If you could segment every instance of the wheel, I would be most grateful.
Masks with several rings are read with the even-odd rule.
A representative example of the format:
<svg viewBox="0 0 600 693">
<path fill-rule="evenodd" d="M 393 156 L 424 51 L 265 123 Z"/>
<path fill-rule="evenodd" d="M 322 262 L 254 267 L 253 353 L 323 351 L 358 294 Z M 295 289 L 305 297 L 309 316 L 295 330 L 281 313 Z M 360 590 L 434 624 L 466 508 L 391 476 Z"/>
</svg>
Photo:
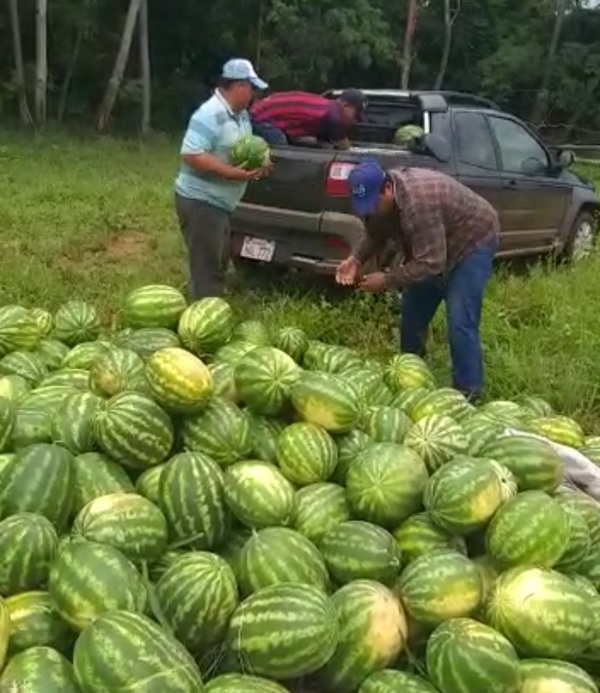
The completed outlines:
<svg viewBox="0 0 600 693">
<path fill-rule="evenodd" d="M 593 252 L 595 244 L 597 232 L 597 220 L 591 212 L 583 212 L 578 215 L 571 230 L 564 253 L 566 259 L 571 262 L 578 262 L 586 258 Z"/>
</svg>

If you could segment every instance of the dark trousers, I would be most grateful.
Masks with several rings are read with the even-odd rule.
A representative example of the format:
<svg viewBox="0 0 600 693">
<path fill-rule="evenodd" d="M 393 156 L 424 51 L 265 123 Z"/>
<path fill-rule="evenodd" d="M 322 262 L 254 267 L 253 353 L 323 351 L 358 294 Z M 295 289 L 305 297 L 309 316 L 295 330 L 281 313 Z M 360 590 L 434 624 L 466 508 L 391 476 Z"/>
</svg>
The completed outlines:
<svg viewBox="0 0 600 693">
<path fill-rule="evenodd" d="M 275 126 L 269 121 L 258 122 L 252 121 L 253 134 L 263 138 L 270 146 L 284 146 L 288 144 L 288 139 L 284 132 Z"/>
<path fill-rule="evenodd" d="M 208 203 L 183 197 L 175 193 L 175 204 L 181 230 L 188 251 L 190 282 L 190 295 L 194 301 L 205 297 L 219 297 L 223 295 L 225 286 L 225 277 L 229 261 L 231 229 L 229 213 Z"/>
<path fill-rule="evenodd" d="M 492 271 L 493 260 L 497 247 L 497 241 L 480 246 L 458 263 L 446 277 L 436 277 L 411 286 L 402 295 L 401 321 L 400 330 L 402 352 L 424 355 L 427 330 L 441 301 L 446 303 L 448 334 L 452 363 L 453 386 L 468 396 L 478 396 L 483 389 L 483 361 L 479 329 L 484 292 Z"/>
</svg>

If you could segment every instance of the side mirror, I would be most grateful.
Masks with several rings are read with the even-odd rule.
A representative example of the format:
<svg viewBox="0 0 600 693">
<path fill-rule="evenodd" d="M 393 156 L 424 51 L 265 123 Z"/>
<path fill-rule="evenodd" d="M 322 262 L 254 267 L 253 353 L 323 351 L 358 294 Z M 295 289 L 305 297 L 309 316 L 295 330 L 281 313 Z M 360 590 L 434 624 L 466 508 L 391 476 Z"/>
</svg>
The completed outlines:
<svg viewBox="0 0 600 693">
<path fill-rule="evenodd" d="M 446 139 L 436 134 L 425 134 L 425 135 L 414 140 L 417 149 L 420 149 L 432 155 L 439 161 L 443 163 L 448 162 L 451 158 L 452 153 L 450 145 Z"/>
<path fill-rule="evenodd" d="M 541 174 L 547 171 L 547 164 L 545 164 L 536 157 L 529 157 L 523 161 L 522 166 L 522 170 L 525 174 L 530 175 L 536 175 Z"/>
<path fill-rule="evenodd" d="M 561 150 L 557 158 L 557 163 L 561 168 L 565 169 L 570 167 L 575 161 L 575 157 L 574 153 L 570 150 Z"/>
</svg>

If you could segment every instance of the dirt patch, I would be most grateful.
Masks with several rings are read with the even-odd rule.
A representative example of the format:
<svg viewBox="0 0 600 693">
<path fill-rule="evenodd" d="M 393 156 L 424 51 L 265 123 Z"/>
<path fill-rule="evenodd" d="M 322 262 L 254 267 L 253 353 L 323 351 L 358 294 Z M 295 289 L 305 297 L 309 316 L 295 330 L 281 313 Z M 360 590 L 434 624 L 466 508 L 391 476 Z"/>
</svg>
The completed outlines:
<svg viewBox="0 0 600 693">
<path fill-rule="evenodd" d="M 72 269 L 74 265 L 81 268 L 91 264 L 97 266 L 106 263 L 110 264 L 143 263 L 152 253 L 156 246 L 156 242 L 145 234 L 140 232 L 135 232 L 112 237 L 87 247 L 71 247 L 58 258 L 56 263 L 59 267 Z"/>
<path fill-rule="evenodd" d="M 117 237 L 110 239 L 106 244 L 103 250 L 103 254 L 107 260 L 123 261 L 127 261 L 133 258 L 137 259 L 147 255 L 151 249 L 151 245 L 147 236 L 140 233 L 136 233 Z"/>
</svg>

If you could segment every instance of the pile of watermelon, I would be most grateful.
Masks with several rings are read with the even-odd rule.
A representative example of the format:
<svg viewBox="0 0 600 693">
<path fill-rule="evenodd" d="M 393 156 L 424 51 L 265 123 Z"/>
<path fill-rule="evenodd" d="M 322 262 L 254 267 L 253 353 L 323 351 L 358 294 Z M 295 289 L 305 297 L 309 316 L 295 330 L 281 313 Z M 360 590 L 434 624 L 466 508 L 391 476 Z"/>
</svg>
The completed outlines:
<svg viewBox="0 0 600 693">
<path fill-rule="evenodd" d="M 271 332 L 258 320 L 239 321 L 227 301 L 213 297 L 189 304 L 178 290 L 156 284 L 134 290 L 124 301 L 116 330 L 105 331 L 95 307 L 79 301 L 68 302 L 55 313 L 13 305 L 0 308 L 0 692 L 9 693 L 597 693 L 600 674 L 600 505 L 583 493 L 563 486 L 564 466 L 550 440 L 583 450 L 590 459 L 600 461 L 600 443 L 536 396 L 472 406 L 458 391 L 438 386 L 422 359 L 399 354 L 382 364 L 350 349 L 313 340 L 295 326 Z"/>
</svg>

